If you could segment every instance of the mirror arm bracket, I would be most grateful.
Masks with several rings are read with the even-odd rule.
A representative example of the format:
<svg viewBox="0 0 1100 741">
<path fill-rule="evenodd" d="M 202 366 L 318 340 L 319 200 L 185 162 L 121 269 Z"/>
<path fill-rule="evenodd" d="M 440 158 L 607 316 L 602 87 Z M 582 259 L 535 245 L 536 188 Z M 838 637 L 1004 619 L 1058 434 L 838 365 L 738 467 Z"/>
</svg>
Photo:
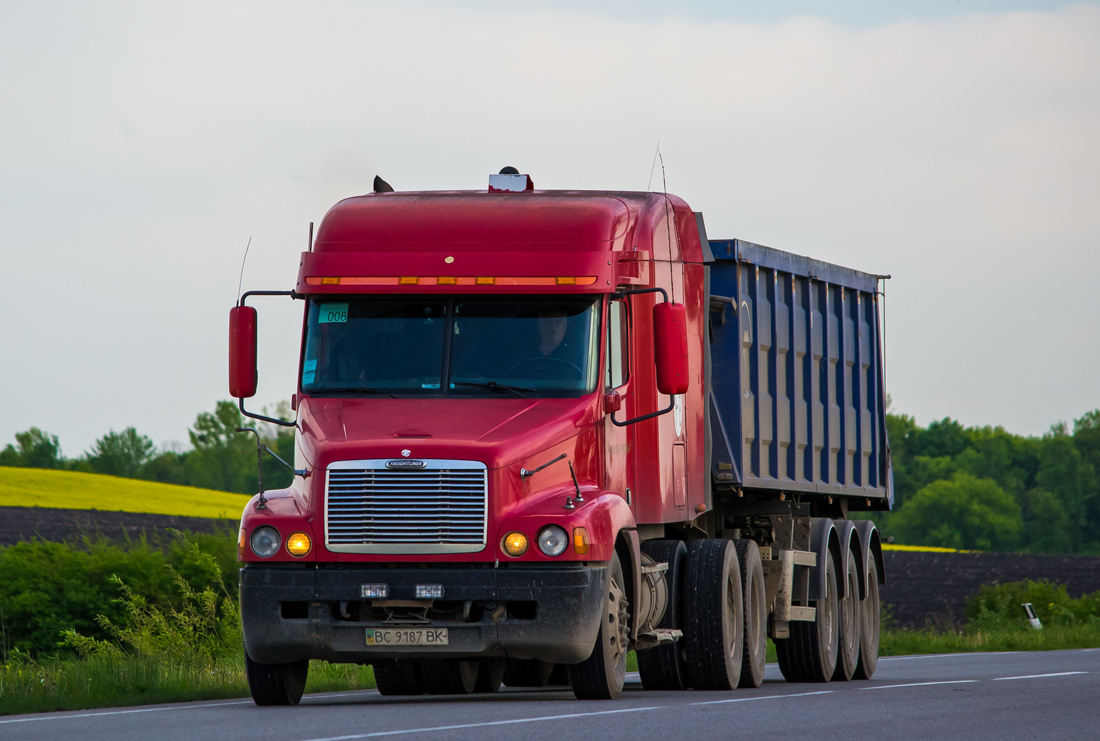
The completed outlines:
<svg viewBox="0 0 1100 741">
<path fill-rule="evenodd" d="M 674 409 L 675 405 L 675 396 L 670 396 L 670 403 L 668 407 L 664 409 L 624 421 L 615 420 L 614 412 L 611 413 L 611 420 L 614 425 L 620 427 L 624 427 L 642 421 L 666 414 Z"/>
<path fill-rule="evenodd" d="M 245 292 L 240 298 L 238 306 L 242 307 L 246 305 L 247 298 L 254 295 L 259 296 L 289 296 L 293 299 L 302 298 L 301 294 L 299 294 L 292 290 L 288 291 L 263 291 L 258 290 Z M 244 408 L 244 398 L 239 398 L 239 408 L 242 414 L 251 418 L 286 427 L 296 427 L 297 423 L 274 418 L 250 412 Z"/>
<path fill-rule="evenodd" d="M 610 295 L 612 299 L 620 299 L 630 295 L 652 293 L 660 293 L 666 303 L 669 300 L 667 292 L 661 287 L 656 287 L 654 288 L 634 289 L 618 291 L 611 294 Z"/>
</svg>

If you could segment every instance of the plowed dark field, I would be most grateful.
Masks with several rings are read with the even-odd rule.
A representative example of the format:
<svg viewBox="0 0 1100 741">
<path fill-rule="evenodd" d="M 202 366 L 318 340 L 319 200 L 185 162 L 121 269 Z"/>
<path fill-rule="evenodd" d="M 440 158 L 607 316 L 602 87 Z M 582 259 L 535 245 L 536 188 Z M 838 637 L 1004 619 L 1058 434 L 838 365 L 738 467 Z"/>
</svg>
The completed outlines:
<svg viewBox="0 0 1100 741">
<path fill-rule="evenodd" d="M 113 540 L 138 539 L 143 533 L 150 537 L 167 534 L 169 527 L 184 531 L 208 533 L 225 533 L 228 537 L 235 538 L 238 520 L 175 516 L 139 513 L 29 507 L 0 507 L 0 546 L 11 545 L 18 542 L 37 538 L 50 541 L 69 541 L 86 536 L 99 536 Z"/>
</svg>

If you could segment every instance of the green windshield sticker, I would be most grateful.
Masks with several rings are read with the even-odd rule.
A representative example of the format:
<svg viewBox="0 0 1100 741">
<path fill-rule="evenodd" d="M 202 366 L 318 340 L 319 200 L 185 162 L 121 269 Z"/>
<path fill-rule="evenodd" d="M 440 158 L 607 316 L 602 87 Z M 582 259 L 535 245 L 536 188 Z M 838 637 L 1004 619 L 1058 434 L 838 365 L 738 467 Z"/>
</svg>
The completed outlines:
<svg viewBox="0 0 1100 741">
<path fill-rule="evenodd" d="M 318 323 L 343 323 L 347 321 L 348 311 L 348 303 L 334 303 L 332 304 L 321 304 L 319 307 L 319 314 Z"/>
</svg>

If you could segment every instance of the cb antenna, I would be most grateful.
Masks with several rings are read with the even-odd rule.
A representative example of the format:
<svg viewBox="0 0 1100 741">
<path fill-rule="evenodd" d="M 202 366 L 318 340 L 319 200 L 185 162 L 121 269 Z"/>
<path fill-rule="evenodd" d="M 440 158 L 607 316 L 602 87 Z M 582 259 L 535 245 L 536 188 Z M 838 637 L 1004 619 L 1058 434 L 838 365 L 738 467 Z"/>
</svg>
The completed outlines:
<svg viewBox="0 0 1100 741">
<path fill-rule="evenodd" d="M 251 235 L 248 240 L 242 261 L 242 267 L 241 267 L 237 298 L 237 303 L 239 306 L 240 302 L 241 288 L 243 284 L 243 274 L 251 240 Z"/>
<path fill-rule="evenodd" d="M 658 141 L 657 152 L 657 156 L 660 160 L 662 172 L 662 193 L 665 212 L 666 228 L 666 233 L 670 251 L 669 258 L 670 280 L 670 285 L 672 297 L 672 302 L 675 303 L 675 284 L 672 261 L 672 254 L 671 225 L 668 211 L 667 182 L 663 160 L 663 155 L 660 151 Z"/>
<path fill-rule="evenodd" d="M 651 165 L 651 171 L 647 184 L 646 193 L 650 192 L 653 176 L 660 151 L 659 147 L 660 141 L 658 140 L 656 147 L 654 156 Z M 662 162 L 662 171 L 663 169 L 663 160 Z"/>
</svg>

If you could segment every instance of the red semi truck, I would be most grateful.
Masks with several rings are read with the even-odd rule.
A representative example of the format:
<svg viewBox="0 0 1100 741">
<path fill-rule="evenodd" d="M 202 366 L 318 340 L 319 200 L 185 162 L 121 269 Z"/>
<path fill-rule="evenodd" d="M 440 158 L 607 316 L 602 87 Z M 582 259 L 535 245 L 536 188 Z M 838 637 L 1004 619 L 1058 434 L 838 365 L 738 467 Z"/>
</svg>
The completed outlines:
<svg viewBox="0 0 1100 741">
<path fill-rule="evenodd" d="M 624 685 L 627 652 L 634 649 L 645 688 L 723 690 L 762 684 L 768 635 L 787 681 L 816 682 L 870 677 L 878 655 L 879 586 L 885 578 L 878 534 L 867 513 L 892 504 L 876 276 L 737 240 L 708 240 L 702 218 L 678 197 L 660 193 L 533 190 L 530 178 L 506 167 L 483 192 L 396 192 L 376 178 L 374 193 L 342 200 L 328 212 L 302 258 L 293 291 L 249 291 L 230 315 L 230 390 L 248 416 L 243 400 L 256 394 L 257 314 L 248 297 L 283 294 L 305 303 L 299 377 L 293 401 L 296 444 L 290 488 L 260 492 L 243 510 L 239 542 L 241 611 L 250 691 L 260 706 L 298 703 L 311 659 L 371 664 L 382 695 L 464 693 L 568 682 L 578 698 L 617 698 Z"/>
</svg>

